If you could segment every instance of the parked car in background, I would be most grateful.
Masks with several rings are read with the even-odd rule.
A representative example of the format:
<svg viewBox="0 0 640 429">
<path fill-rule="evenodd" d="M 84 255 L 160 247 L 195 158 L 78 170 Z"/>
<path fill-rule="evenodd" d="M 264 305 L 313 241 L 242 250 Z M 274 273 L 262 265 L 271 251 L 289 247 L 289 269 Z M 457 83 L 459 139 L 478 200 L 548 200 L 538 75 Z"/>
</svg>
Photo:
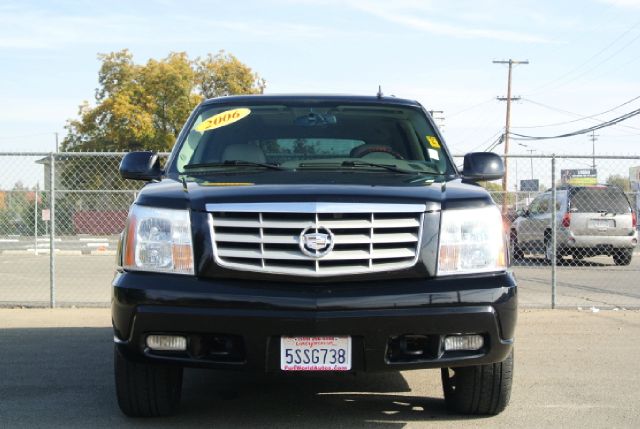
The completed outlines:
<svg viewBox="0 0 640 429">
<path fill-rule="evenodd" d="M 556 189 L 556 257 L 572 256 L 575 260 L 590 256 L 604 255 L 612 256 L 616 265 L 629 265 L 638 239 L 637 224 L 637 217 L 623 191 L 617 186 L 599 185 L 595 186 L 566 186 Z M 534 199 L 527 209 L 519 213 L 519 217 L 513 223 L 510 230 L 511 251 L 514 259 L 522 259 L 526 253 L 544 252 L 545 260 L 550 261 L 553 253 L 552 230 L 552 191 L 548 190 Z"/>
</svg>

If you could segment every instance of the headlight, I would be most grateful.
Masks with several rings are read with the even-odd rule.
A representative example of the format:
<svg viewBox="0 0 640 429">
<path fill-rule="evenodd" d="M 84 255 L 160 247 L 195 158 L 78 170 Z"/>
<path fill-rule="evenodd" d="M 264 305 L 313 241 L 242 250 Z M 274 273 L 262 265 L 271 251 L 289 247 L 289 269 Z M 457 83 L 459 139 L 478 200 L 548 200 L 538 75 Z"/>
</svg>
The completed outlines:
<svg viewBox="0 0 640 429">
<path fill-rule="evenodd" d="M 189 212 L 185 210 L 164 209 L 134 205 L 130 212 L 125 237 L 124 260 L 124 269 L 146 271 L 167 272 L 183 274 L 194 274 L 193 253 Z"/>
<path fill-rule="evenodd" d="M 439 246 L 437 276 L 447 275 L 499 271 L 506 269 L 506 246 L 501 214 L 496 206 L 475 209 L 443 210 L 441 216 L 440 244 Z"/>
</svg>

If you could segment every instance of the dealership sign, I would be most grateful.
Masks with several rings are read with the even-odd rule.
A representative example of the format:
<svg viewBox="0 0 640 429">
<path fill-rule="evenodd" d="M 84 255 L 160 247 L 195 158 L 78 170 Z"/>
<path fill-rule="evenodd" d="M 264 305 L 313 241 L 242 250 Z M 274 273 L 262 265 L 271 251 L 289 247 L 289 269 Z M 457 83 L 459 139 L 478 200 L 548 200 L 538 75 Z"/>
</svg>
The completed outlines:
<svg viewBox="0 0 640 429">
<path fill-rule="evenodd" d="M 597 170 L 592 168 L 586 169 L 561 169 L 561 184 L 580 186 L 591 185 L 597 185 Z"/>
<path fill-rule="evenodd" d="M 520 191 L 525 192 L 538 192 L 539 190 L 539 180 L 537 179 L 533 179 L 529 180 L 520 180 Z"/>
</svg>

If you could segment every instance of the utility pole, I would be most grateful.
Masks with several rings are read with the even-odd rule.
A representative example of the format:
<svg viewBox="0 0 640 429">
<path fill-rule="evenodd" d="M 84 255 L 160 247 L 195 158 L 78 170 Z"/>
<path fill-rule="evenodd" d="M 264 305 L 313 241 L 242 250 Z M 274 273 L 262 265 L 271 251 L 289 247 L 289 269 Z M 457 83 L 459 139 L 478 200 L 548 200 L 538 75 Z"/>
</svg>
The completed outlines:
<svg viewBox="0 0 640 429">
<path fill-rule="evenodd" d="M 444 116 L 440 116 L 436 117 L 435 114 L 438 114 L 443 115 L 445 111 L 439 110 L 428 110 L 429 113 L 435 121 L 439 121 L 438 126 L 442 132 L 443 128 L 444 130 Z"/>
<path fill-rule="evenodd" d="M 590 139 L 592 143 L 592 169 L 596 170 L 595 155 L 595 143 L 597 140 L 598 135 L 595 134 L 595 131 L 592 131 L 590 138 Z"/>
<path fill-rule="evenodd" d="M 514 64 L 529 64 L 528 60 L 521 61 L 511 59 L 507 60 L 494 60 L 493 64 L 508 64 L 508 72 L 507 95 L 506 97 L 497 97 L 498 100 L 507 102 L 504 141 L 504 165 L 505 173 L 502 182 L 502 189 L 504 193 L 503 205 L 502 208 L 504 213 L 506 213 L 507 209 L 506 199 L 507 195 L 508 171 L 508 159 L 509 143 L 510 123 L 511 101 L 520 99 L 520 97 L 512 98 L 511 84 L 512 80 L 512 68 Z"/>
<path fill-rule="evenodd" d="M 55 132 L 55 151 L 56 153 L 60 150 L 59 149 L 58 132 Z"/>
</svg>

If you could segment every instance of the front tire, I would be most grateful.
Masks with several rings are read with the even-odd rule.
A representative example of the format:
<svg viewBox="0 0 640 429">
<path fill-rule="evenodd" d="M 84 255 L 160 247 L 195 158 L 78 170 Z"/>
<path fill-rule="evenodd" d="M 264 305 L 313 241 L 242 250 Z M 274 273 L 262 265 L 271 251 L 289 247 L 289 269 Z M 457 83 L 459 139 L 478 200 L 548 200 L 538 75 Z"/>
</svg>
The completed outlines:
<svg viewBox="0 0 640 429">
<path fill-rule="evenodd" d="M 516 232 L 512 230 L 510 236 L 511 254 L 513 259 L 516 260 L 520 260 L 524 259 L 524 252 L 519 246 Z"/>
<path fill-rule="evenodd" d="M 170 366 L 135 362 L 128 360 L 114 345 L 114 368 L 117 398 L 119 407 L 124 414 L 131 417 L 151 417 L 171 415 L 177 411 L 180 401 L 182 385 L 183 368 Z"/>
<path fill-rule="evenodd" d="M 544 246 L 544 259 L 547 264 L 551 264 L 552 263 L 554 248 L 553 250 L 553 245 L 552 240 L 550 235 L 546 234 L 545 233 Z M 560 261 L 561 257 L 557 252 L 557 248 L 556 251 L 556 261 L 557 265 Z"/>
<path fill-rule="evenodd" d="M 445 368 L 441 371 L 445 401 L 448 409 L 455 413 L 475 415 L 496 415 L 503 411 L 509 403 L 512 383 L 514 361 L 513 349 L 504 361 L 492 364 L 455 368 Z"/>
</svg>

